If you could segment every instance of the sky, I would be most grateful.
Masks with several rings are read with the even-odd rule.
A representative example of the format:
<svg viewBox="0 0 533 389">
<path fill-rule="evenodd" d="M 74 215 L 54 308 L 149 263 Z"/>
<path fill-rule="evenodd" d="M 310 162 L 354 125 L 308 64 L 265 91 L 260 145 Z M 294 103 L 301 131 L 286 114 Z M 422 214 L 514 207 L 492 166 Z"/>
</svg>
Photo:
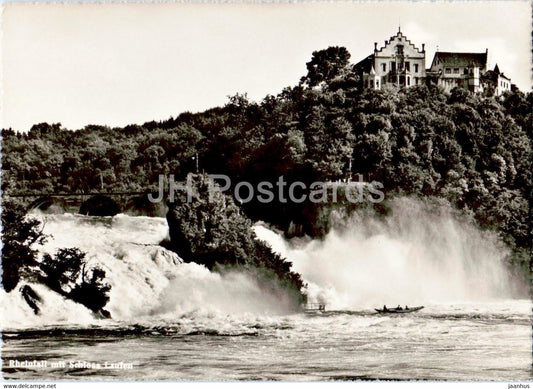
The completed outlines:
<svg viewBox="0 0 533 389">
<path fill-rule="evenodd" d="M 411 2 L 381 2 L 206 3 L 84 3 L 40 4 L 7 3 L 3 5 L 1 49 L 2 77 L 1 123 L 3 127 L 25 132 L 38 122 L 61 123 L 65 128 L 78 129 L 90 124 L 118 126 L 174 117 L 185 111 L 197 112 L 227 103 L 229 95 L 246 92 L 251 100 L 260 101 L 268 94 L 277 95 L 284 87 L 296 85 L 305 72 L 313 51 L 333 46 L 346 46 L 354 64 L 373 52 L 375 41 L 379 46 L 396 33 L 400 23 L 402 32 L 418 47 L 426 43 L 426 67 L 430 66 L 435 50 L 484 52 L 488 47 L 490 69 L 496 65 L 523 90 L 531 90 L 531 1 Z"/>
</svg>

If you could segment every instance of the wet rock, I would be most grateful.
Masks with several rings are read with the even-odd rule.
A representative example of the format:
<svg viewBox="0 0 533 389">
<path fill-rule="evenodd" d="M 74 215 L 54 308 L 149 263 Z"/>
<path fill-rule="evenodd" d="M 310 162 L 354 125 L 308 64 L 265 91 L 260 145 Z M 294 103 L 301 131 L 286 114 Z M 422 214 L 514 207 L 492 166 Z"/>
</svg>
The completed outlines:
<svg viewBox="0 0 533 389">
<path fill-rule="evenodd" d="M 98 319 L 111 319 L 111 315 L 110 312 L 104 309 L 97 310 L 99 311 L 94 312 L 94 316 Z"/>
<path fill-rule="evenodd" d="M 21 294 L 24 299 L 28 305 L 32 308 L 35 314 L 39 314 L 40 313 L 40 309 L 39 304 L 43 303 L 42 302 L 42 298 L 28 285 L 23 285 L 20 289 Z"/>
<path fill-rule="evenodd" d="M 245 270 L 255 277 L 266 290 L 282 289 L 287 294 L 292 296 L 295 303 L 299 305 L 303 298 L 301 292 L 303 282 L 299 274 L 291 271 L 291 263 L 273 252 L 264 242 L 257 240 L 252 228 L 252 222 L 242 213 L 240 208 L 233 201 L 232 197 L 214 189 L 206 176 L 193 176 L 191 191 L 188 197 L 184 189 L 176 194 L 174 203 L 170 203 L 167 218 L 171 243 L 169 248 L 174 251 L 187 262 L 194 262 L 204 265 L 211 270 L 221 271 L 228 268 Z"/>
</svg>

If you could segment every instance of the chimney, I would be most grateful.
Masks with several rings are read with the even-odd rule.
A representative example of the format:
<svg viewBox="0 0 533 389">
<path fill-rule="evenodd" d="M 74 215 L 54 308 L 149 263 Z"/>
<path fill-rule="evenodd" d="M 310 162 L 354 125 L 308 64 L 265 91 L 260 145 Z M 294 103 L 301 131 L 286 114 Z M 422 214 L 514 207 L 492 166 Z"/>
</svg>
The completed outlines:
<svg viewBox="0 0 533 389">
<path fill-rule="evenodd" d="M 422 43 L 422 52 L 425 52 L 425 43 Z"/>
<path fill-rule="evenodd" d="M 375 42 L 374 43 L 374 50 L 377 51 L 377 44 L 379 43 Z"/>
</svg>

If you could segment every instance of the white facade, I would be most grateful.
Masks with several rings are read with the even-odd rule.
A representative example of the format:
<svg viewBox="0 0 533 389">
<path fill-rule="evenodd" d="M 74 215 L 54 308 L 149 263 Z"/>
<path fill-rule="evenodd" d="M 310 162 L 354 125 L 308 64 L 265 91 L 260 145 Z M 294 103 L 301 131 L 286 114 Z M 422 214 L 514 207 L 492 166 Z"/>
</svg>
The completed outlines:
<svg viewBox="0 0 533 389">
<path fill-rule="evenodd" d="M 387 41 L 384 42 L 384 46 L 379 49 L 375 42 L 374 53 L 355 66 L 361 66 L 363 85 L 366 88 L 380 89 L 387 84 L 409 87 L 423 83 L 426 74 L 425 63 L 425 52 L 423 44 L 421 50 L 416 47 L 403 35 L 399 29 L 398 33 Z"/>
<path fill-rule="evenodd" d="M 494 89 L 495 95 L 499 96 L 512 89 L 511 79 L 500 73 L 497 64 L 494 70 L 487 70 L 488 49 L 483 52 L 436 52 L 429 69 L 425 69 L 425 44 L 419 49 L 398 29 L 397 34 L 385 41 L 382 47 L 378 49 L 378 43 L 374 43 L 374 52 L 354 66 L 354 70 L 361 76 L 362 88 L 381 89 L 389 85 L 404 87 L 409 87 L 421 84 L 436 84 L 449 91 L 456 87 L 463 88 L 475 93 L 483 92 L 487 88 Z"/>
</svg>

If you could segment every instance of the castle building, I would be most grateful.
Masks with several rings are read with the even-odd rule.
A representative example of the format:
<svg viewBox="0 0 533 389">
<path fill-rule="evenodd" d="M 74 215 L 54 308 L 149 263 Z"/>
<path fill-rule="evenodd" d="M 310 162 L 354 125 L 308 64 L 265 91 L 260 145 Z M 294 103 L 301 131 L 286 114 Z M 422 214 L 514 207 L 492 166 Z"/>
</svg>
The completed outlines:
<svg viewBox="0 0 533 389">
<path fill-rule="evenodd" d="M 501 73 L 497 64 L 496 63 L 494 70 L 489 70 L 485 75 L 484 79 L 485 89 L 490 85 L 495 89 L 494 94 L 498 96 L 504 93 L 512 90 L 511 79 L 504 75 L 504 73 Z"/>
<path fill-rule="evenodd" d="M 374 53 L 354 65 L 354 69 L 359 75 L 363 88 L 381 89 L 388 86 L 410 87 L 421 84 L 436 84 L 448 91 L 456 87 L 463 88 L 475 93 L 480 93 L 487 89 L 493 91 L 495 95 L 499 96 L 512 88 L 511 79 L 500 72 L 497 64 L 494 70 L 487 70 L 488 49 L 481 53 L 461 52 L 436 52 L 429 69 L 425 68 L 425 46 L 423 42 L 420 50 L 403 34 L 399 27 L 397 34 L 384 42 L 384 46 L 378 49 L 378 44 L 374 42 Z"/>
<path fill-rule="evenodd" d="M 433 81 L 446 90 L 450 90 L 456 87 L 464 88 L 476 93 L 484 91 L 479 77 L 487 71 L 487 65 L 488 49 L 483 53 L 436 52 L 429 70 L 428 71 L 428 81 Z"/>
<path fill-rule="evenodd" d="M 380 89 L 387 84 L 393 84 L 399 86 L 407 87 L 420 84 L 424 82 L 426 76 L 425 63 L 425 49 L 423 44 L 420 50 L 404 36 L 399 28 L 396 35 L 385 41 L 384 46 L 378 49 L 378 43 L 374 42 L 374 53 L 370 55 L 354 66 L 356 70 L 360 75 L 364 88 Z"/>
</svg>

